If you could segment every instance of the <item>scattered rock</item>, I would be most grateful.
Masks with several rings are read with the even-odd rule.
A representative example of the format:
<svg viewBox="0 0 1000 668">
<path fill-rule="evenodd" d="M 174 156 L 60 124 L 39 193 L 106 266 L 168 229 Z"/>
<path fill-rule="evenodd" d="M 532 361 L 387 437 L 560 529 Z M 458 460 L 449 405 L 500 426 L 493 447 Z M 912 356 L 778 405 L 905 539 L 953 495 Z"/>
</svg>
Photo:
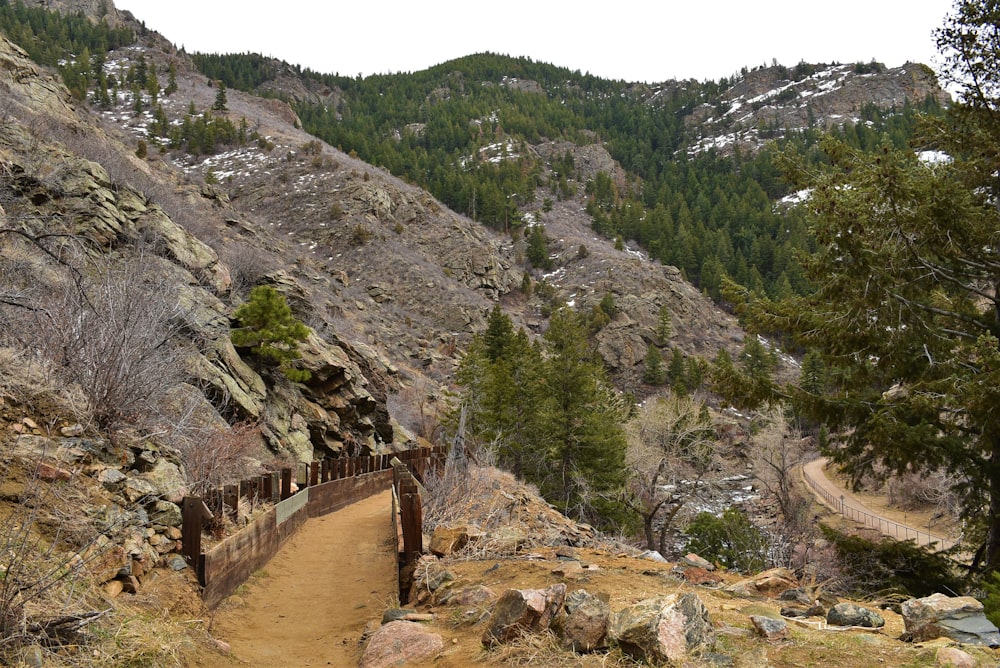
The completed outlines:
<svg viewBox="0 0 1000 668">
<path fill-rule="evenodd" d="M 669 563 L 658 551 L 648 550 L 640 554 L 640 558 L 646 559 L 662 563 Z"/>
<path fill-rule="evenodd" d="M 113 599 L 122 593 L 124 589 L 124 584 L 119 580 L 110 580 L 103 585 L 102 588 L 107 597 Z"/>
<path fill-rule="evenodd" d="M 574 561 L 579 560 L 575 549 L 569 546 L 561 546 L 556 549 L 555 554 L 556 558 L 561 560 Z"/>
<path fill-rule="evenodd" d="M 827 611 L 825 607 L 818 603 L 808 606 L 794 604 L 782 607 L 780 613 L 784 617 L 796 618 L 817 617 L 826 617 Z"/>
<path fill-rule="evenodd" d="M 787 624 L 784 620 L 766 616 L 752 615 L 750 619 L 757 633 L 761 636 L 770 641 L 783 640 L 788 638 L 790 634 Z"/>
<path fill-rule="evenodd" d="M 675 568 L 674 572 L 678 574 L 688 582 L 697 585 L 712 585 L 717 584 L 723 580 L 721 575 L 699 567 L 690 566 L 686 568 Z"/>
<path fill-rule="evenodd" d="M 65 437 L 76 437 L 80 436 L 84 433 L 84 429 L 83 425 L 77 423 L 72 425 L 66 426 L 60 428 L 60 433 Z"/>
<path fill-rule="evenodd" d="M 882 628 L 885 624 L 884 619 L 876 612 L 852 603 L 839 603 L 830 609 L 827 615 L 827 624 L 839 626 L 854 626 L 868 628 Z"/>
<path fill-rule="evenodd" d="M 482 644 L 487 645 L 509 642 L 527 633 L 539 632 L 548 629 L 553 618 L 562 607 L 566 594 L 566 586 L 560 583 L 542 590 L 537 589 L 521 590 L 512 589 L 505 592 L 500 598 L 494 608 L 487 628 L 482 637 Z"/>
<path fill-rule="evenodd" d="M 584 569 L 582 565 L 579 561 L 566 561 L 555 568 L 550 572 L 554 575 L 561 577 L 566 577 L 572 579 L 579 576 L 584 573 Z"/>
<path fill-rule="evenodd" d="M 565 597 L 565 615 L 558 618 L 557 623 L 564 648 L 577 652 L 590 652 L 607 646 L 606 638 L 610 620 L 610 609 L 607 603 L 599 597 L 581 589 L 572 592 Z"/>
<path fill-rule="evenodd" d="M 698 555 L 693 553 L 689 553 L 680 559 L 679 563 L 694 567 L 703 569 L 707 571 L 714 571 L 716 566 Z"/>
<path fill-rule="evenodd" d="M 613 614 L 609 628 L 609 637 L 615 640 L 624 652 L 636 659 L 654 664 L 682 661 L 690 650 L 701 647 L 711 647 L 715 642 L 715 634 L 706 607 L 695 594 L 672 594 L 646 600 Z"/>
<path fill-rule="evenodd" d="M 397 608 L 390 608 L 383 613 L 382 620 L 382 625 L 395 621 L 403 620 L 407 615 L 413 614 L 417 614 L 417 611 L 413 609 Z"/>
<path fill-rule="evenodd" d="M 960 597 L 949 597 L 938 592 L 930 596 L 918 599 L 911 599 L 903 603 L 901 609 L 907 636 L 914 642 L 921 642 L 940 637 L 946 637 L 961 643 L 987 646 L 993 648 L 1000 647 L 1000 630 L 985 617 L 983 604 L 974 598 L 966 596 Z"/>
<path fill-rule="evenodd" d="M 431 553 L 439 557 L 443 557 L 448 556 L 464 548 L 469 543 L 469 534 L 466 527 L 455 527 L 437 526 L 434 531 L 430 543 L 429 549 Z"/>
<path fill-rule="evenodd" d="M 978 661 L 968 653 L 958 648 L 952 647 L 940 647 L 936 654 L 936 659 L 937 665 L 946 668 L 976 668 L 978 665 Z"/>
<path fill-rule="evenodd" d="M 166 562 L 169 568 L 174 571 L 178 571 L 186 569 L 188 566 L 186 559 L 180 555 L 171 555 Z"/>
<path fill-rule="evenodd" d="M 805 606 L 810 606 L 814 603 L 814 599 L 805 589 L 796 587 L 785 591 L 778 596 L 779 600 L 793 602 Z"/>
<path fill-rule="evenodd" d="M 391 621 L 377 630 L 368 641 L 359 664 L 361 668 L 385 668 L 418 663 L 431 660 L 443 650 L 444 644 L 441 635 L 427 631 L 420 623 L 405 621 Z"/>
<path fill-rule="evenodd" d="M 799 584 L 793 572 L 786 568 L 775 568 L 763 572 L 725 587 L 725 590 L 737 595 L 747 597 L 775 597 L 790 589 L 797 588 Z"/>
<path fill-rule="evenodd" d="M 38 462 L 35 468 L 36 475 L 42 480 L 49 482 L 62 481 L 69 481 L 72 477 L 72 472 L 42 462 Z"/>
<path fill-rule="evenodd" d="M 481 585 L 475 585 L 464 588 L 457 592 L 449 592 L 449 595 L 443 598 L 440 602 L 463 607 L 481 606 L 496 600 L 496 595 L 492 590 L 485 586 Z"/>
</svg>

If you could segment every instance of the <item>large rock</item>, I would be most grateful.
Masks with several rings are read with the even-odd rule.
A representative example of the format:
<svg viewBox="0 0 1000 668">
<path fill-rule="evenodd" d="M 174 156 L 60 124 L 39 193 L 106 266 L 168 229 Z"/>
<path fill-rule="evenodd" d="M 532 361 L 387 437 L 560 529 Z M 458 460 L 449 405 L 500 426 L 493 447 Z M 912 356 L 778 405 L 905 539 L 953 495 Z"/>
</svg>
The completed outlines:
<svg viewBox="0 0 1000 668">
<path fill-rule="evenodd" d="M 881 628 L 885 625 L 885 621 L 878 613 L 858 605 L 850 603 L 838 603 L 827 612 L 827 624 L 839 626 L 853 626 L 869 628 Z"/>
<path fill-rule="evenodd" d="M 787 624 L 784 620 L 761 615 L 751 615 L 750 620 L 756 632 L 765 639 L 773 641 L 778 640 L 783 640 L 789 637 L 789 632 Z"/>
<path fill-rule="evenodd" d="M 489 645 L 510 642 L 525 634 L 546 631 L 562 606 L 566 595 L 566 585 L 560 583 L 542 590 L 506 590 L 495 606 L 487 628 L 482 637 L 483 645 Z"/>
<path fill-rule="evenodd" d="M 711 647 L 715 642 L 715 634 L 706 607 L 695 594 L 672 594 L 645 600 L 615 613 L 609 627 L 609 636 L 628 654 L 634 658 L 654 664 L 682 661 L 689 651 L 702 647 Z"/>
<path fill-rule="evenodd" d="M 469 533 L 467 528 L 463 527 L 453 527 L 439 526 L 434 529 L 429 548 L 431 553 L 439 557 L 447 556 L 464 548 L 469 543 Z"/>
<path fill-rule="evenodd" d="M 972 597 L 949 597 L 938 592 L 928 597 L 917 599 L 911 599 L 903 603 L 901 609 L 906 632 L 914 642 L 921 642 L 940 637 L 946 637 L 961 643 L 981 645 L 993 648 L 1000 647 L 1000 630 L 985 617 L 983 604 Z"/>
<path fill-rule="evenodd" d="M 557 620 L 558 629 L 564 648 L 577 652 L 590 652 L 607 646 L 606 638 L 610 620 L 610 609 L 607 603 L 596 596 L 580 588 L 567 595 L 565 603 L 565 615 L 561 615 Z"/>
<path fill-rule="evenodd" d="M 418 623 L 406 621 L 392 621 L 380 627 L 370 638 L 359 663 L 362 668 L 385 668 L 406 665 L 433 660 L 443 650 L 444 644 L 440 635 L 429 632 Z"/>
<path fill-rule="evenodd" d="M 799 587 L 797 579 L 792 571 L 787 568 L 775 568 L 763 572 L 725 587 L 725 590 L 739 596 L 750 597 L 776 597 L 785 591 Z"/>
</svg>

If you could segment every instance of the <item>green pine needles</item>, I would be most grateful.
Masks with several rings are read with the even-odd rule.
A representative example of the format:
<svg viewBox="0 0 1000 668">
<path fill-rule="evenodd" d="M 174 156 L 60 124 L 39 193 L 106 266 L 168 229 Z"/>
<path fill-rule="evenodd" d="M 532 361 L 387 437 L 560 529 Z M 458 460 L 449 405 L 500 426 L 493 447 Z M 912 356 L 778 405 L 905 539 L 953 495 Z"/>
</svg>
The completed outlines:
<svg viewBox="0 0 1000 668">
<path fill-rule="evenodd" d="M 241 325 L 231 333 L 231 340 L 236 347 L 250 348 L 252 354 L 265 363 L 277 366 L 290 381 L 303 382 L 310 377 L 310 372 L 290 365 L 300 358 L 298 343 L 307 339 L 310 329 L 294 316 L 283 295 L 270 286 L 257 286 L 250 292 L 249 299 L 234 312 L 234 319 Z"/>
</svg>

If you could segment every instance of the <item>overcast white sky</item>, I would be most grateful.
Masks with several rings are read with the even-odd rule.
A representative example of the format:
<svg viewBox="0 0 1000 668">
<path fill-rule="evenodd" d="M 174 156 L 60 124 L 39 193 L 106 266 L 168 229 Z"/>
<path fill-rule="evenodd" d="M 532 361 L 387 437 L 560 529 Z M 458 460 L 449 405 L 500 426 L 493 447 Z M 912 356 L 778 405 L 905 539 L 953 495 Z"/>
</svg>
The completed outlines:
<svg viewBox="0 0 1000 668">
<path fill-rule="evenodd" d="M 190 52 L 257 52 L 326 73 L 349 75 L 417 71 L 457 57 L 487 51 L 531 58 L 608 78 L 652 82 L 674 78 L 717 79 L 776 59 L 779 63 L 880 61 L 892 68 L 912 60 L 933 66 L 937 55 L 931 34 L 951 9 L 953 0 L 840 0 L 834 3 L 797 0 L 613 0 L 597 3 L 565 3 L 552 0 L 503 0 L 489 3 L 464 0 L 354 0 L 330 2 L 311 0 L 256 1 L 240 0 L 115 0 L 116 7 L 129 10 L 149 27 Z"/>
</svg>

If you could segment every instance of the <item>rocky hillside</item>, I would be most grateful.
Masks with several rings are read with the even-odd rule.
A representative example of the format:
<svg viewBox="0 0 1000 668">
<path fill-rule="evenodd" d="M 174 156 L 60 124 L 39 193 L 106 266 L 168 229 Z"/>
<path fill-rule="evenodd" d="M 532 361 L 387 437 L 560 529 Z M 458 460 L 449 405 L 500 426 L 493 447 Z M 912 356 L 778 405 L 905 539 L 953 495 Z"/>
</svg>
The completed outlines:
<svg viewBox="0 0 1000 668">
<path fill-rule="evenodd" d="M 696 138 L 688 153 L 695 154 L 713 148 L 725 155 L 735 151 L 754 152 L 767 141 L 791 132 L 817 127 L 827 129 L 864 121 L 863 112 L 866 107 L 901 109 L 905 106 L 931 98 L 946 105 L 950 98 L 940 87 L 935 74 L 925 65 L 913 63 L 890 69 L 877 63 L 857 64 L 810 65 L 803 63 L 793 68 L 775 66 L 746 71 L 721 93 L 718 102 L 695 107 L 686 122 Z M 656 90 L 653 99 L 663 91 Z"/>
</svg>

